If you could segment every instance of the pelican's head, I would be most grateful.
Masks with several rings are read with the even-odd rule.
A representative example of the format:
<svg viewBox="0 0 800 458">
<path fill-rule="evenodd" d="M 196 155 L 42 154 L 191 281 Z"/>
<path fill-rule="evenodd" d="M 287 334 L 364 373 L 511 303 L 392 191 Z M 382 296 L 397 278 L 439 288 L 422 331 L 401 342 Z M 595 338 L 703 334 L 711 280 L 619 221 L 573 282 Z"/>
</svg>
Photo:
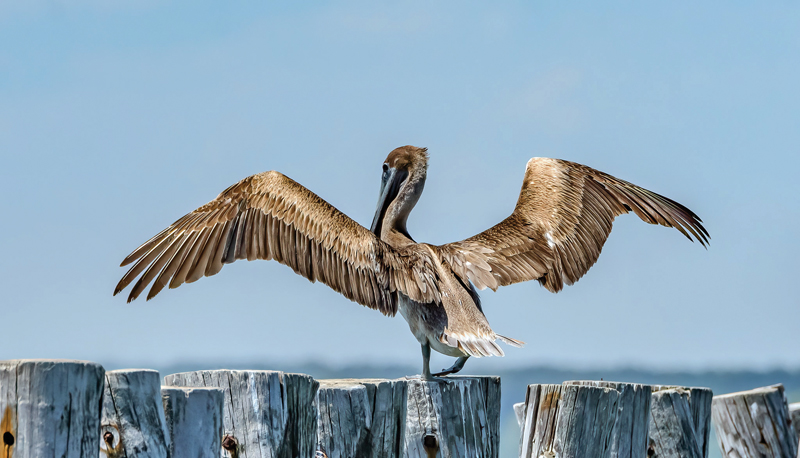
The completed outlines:
<svg viewBox="0 0 800 458">
<path fill-rule="evenodd" d="M 403 234 L 410 239 L 406 229 L 407 217 L 421 195 L 425 182 L 428 159 L 427 148 L 420 148 L 412 146 L 405 146 L 394 149 L 387 157 L 383 165 L 383 169 L 379 200 L 371 227 L 371 231 L 381 238 L 383 232 L 394 229 Z"/>
</svg>

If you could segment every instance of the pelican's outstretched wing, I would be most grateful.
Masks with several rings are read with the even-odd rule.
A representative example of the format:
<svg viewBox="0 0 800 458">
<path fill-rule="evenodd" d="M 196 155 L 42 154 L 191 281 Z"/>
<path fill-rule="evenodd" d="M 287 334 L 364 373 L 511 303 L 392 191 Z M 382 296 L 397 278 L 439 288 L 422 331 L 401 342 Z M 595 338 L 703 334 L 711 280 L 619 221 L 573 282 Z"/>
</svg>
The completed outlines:
<svg viewBox="0 0 800 458">
<path fill-rule="evenodd" d="M 128 302 L 135 299 L 154 281 L 146 299 L 151 299 L 167 285 L 172 288 L 218 273 L 225 264 L 240 259 L 275 259 L 313 282 L 318 280 L 354 301 L 392 316 L 397 312 L 397 291 L 401 291 L 413 299 L 422 302 L 440 301 L 438 289 L 425 261 L 397 252 L 365 228 L 298 183 L 274 170 L 248 177 L 225 190 L 215 199 L 181 218 L 135 250 L 122 261 L 122 266 L 137 261 L 122 278 L 114 291 L 115 296 L 141 274 L 131 291 Z M 413 269 L 415 281 L 405 281 Z"/>
<path fill-rule="evenodd" d="M 528 162 L 521 193 L 513 213 L 499 224 L 471 238 L 438 247 L 442 257 L 448 261 L 459 275 L 470 280 L 479 288 L 492 288 L 535 279 L 551 292 L 559 292 L 565 283 L 569 285 L 581 278 L 596 261 L 611 230 L 613 220 L 616 216 L 632 211 L 645 222 L 675 228 L 691 240 L 696 238 L 704 247 L 708 242 L 708 234 L 699 217 L 686 207 L 670 199 L 586 166 L 563 160 L 544 158 L 533 158 Z"/>
</svg>

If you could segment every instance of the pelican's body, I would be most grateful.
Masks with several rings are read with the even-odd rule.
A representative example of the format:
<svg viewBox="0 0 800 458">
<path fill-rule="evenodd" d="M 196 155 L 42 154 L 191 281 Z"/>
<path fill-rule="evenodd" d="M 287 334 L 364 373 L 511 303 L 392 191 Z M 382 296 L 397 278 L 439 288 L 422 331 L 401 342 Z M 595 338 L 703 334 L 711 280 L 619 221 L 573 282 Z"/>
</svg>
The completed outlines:
<svg viewBox="0 0 800 458">
<path fill-rule="evenodd" d="M 169 284 L 171 288 L 217 273 L 225 264 L 240 259 L 276 259 L 312 281 L 321 281 L 354 301 L 392 316 L 400 312 L 423 349 L 423 378 L 432 378 L 429 366 L 430 349 L 458 359 L 453 367 L 435 376 L 458 372 L 470 356 L 503 356 L 498 340 L 517 347 L 523 343 L 494 333 L 484 315 L 476 290 L 535 279 L 552 293 L 578 280 L 595 262 L 617 215 L 631 211 L 647 222 L 675 228 L 705 245 L 708 235 L 696 214 L 674 201 L 583 165 L 555 159 L 533 158 L 528 163 L 522 188 L 514 213 L 499 224 L 469 239 L 440 246 L 414 242 L 405 226 L 409 215 L 422 193 L 426 178 L 428 157 L 426 149 L 409 146 L 394 149 L 384 163 L 379 202 L 369 231 L 299 184 L 277 172 L 267 172 L 249 177 L 223 191 L 216 199 L 186 215 L 134 251 L 122 263 L 136 262 L 116 286 L 115 295 L 141 274 L 128 299 L 133 300 L 153 281 L 148 300 Z"/>
</svg>

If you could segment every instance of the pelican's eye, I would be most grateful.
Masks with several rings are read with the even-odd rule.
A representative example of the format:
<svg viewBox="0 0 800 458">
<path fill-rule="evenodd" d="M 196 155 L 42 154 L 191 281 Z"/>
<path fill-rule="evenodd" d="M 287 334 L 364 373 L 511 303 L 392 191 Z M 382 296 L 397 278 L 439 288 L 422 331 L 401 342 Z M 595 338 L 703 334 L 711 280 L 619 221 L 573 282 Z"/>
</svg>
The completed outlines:
<svg viewBox="0 0 800 458">
<path fill-rule="evenodd" d="M 383 173 L 382 177 L 383 177 L 384 181 L 388 176 L 388 168 L 389 170 L 388 164 L 384 163 L 382 167 Z"/>
</svg>

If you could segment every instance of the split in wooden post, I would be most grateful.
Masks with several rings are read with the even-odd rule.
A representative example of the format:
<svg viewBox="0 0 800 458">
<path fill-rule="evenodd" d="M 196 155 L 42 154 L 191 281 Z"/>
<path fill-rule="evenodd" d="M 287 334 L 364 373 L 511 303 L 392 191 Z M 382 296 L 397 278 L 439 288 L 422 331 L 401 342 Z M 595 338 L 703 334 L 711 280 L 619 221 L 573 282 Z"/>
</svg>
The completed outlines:
<svg viewBox="0 0 800 458">
<path fill-rule="evenodd" d="M 104 439 L 111 436 L 111 442 L 104 440 L 99 449 L 109 458 L 145 456 L 149 458 L 165 458 L 169 457 L 170 437 L 166 425 L 164 406 L 162 401 L 160 377 L 158 371 L 146 369 L 124 369 L 106 372 L 101 428 Z"/>
</svg>

